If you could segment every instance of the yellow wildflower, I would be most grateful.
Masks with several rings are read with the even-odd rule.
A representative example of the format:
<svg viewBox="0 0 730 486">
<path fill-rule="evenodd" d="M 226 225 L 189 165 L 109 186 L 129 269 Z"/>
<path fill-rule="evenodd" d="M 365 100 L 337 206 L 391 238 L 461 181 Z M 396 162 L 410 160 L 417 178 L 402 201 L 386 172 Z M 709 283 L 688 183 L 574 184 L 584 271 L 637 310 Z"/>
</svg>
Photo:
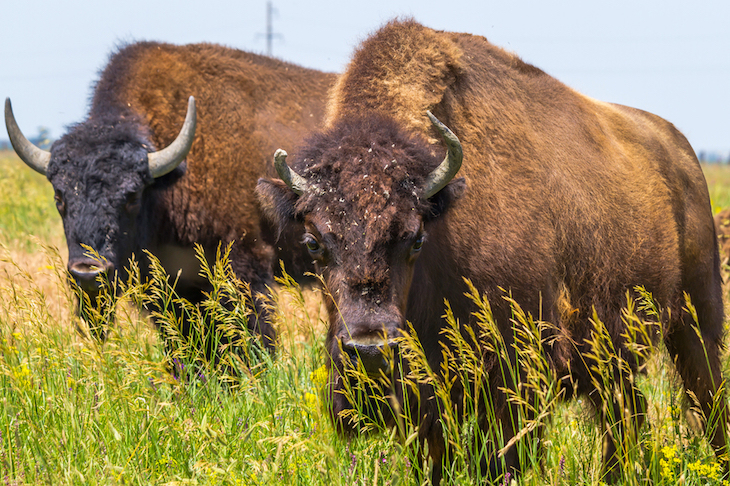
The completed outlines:
<svg viewBox="0 0 730 486">
<path fill-rule="evenodd" d="M 314 393 L 306 392 L 304 397 L 306 406 L 310 412 L 317 412 L 319 409 L 320 400 L 318 395 Z"/>
<path fill-rule="evenodd" d="M 667 446 L 662 447 L 661 452 L 664 457 L 660 459 L 661 475 L 664 479 L 670 480 L 674 480 L 674 471 L 675 465 L 681 463 L 681 461 L 677 456 L 677 449 L 675 445 Z"/>
<path fill-rule="evenodd" d="M 719 480 L 720 478 L 720 467 L 719 463 L 715 462 L 708 464 L 703 464 L 700 460 L 688 464 L 687 466 L 690 471 L 694 472 L 701 477 L 710 479 Z"/>
<path fill-rule="evenodd" d="M 29 388 L 31 384 L 31 374 L 29 368 L 24 364 L 17 366 L 12 368 L 12 373 L 14 379 L 20 388 Z"/>
<path fill-rule="evenodd" d="M 327 382 L 328 376 L 327 366 L 323 365 L 310 373 L 310 379 L 318 391 L 322 391 Z"/>
<path fill-rule="evenodd" d="M 674 462 L 676 458 L 677 450 L 675 445 L 671 445 L 673 446 L 664 446 L 662 449 L 662 453 L 667 460 L 670 461 Z"/>
</svg>

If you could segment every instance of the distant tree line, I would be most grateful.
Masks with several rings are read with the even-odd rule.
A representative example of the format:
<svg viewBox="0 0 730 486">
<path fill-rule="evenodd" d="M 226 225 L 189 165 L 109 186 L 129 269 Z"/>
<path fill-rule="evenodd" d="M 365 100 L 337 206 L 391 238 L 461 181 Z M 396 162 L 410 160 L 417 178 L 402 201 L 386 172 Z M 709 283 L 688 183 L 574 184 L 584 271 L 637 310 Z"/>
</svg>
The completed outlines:
<svg viewBox="0 0 730 486">
<path fill-rule="evenodd" d="M 730 164 L 730 153 L 724 154 L 720 152 L 712 151 L 701 151 L 697 154 L 698 158 L 701 163 L 722 164 Z"/>
<path fill-rule="evenodd" d="M 51 145 L 54 140 L 51 136 L 50 129 L 42 126 L 38 128 L 38 133 L 33 137 L 29 137 L 29 141 L 31 142 L 40 148 L 45 150 L 49 150 Z M 0 150 L 9 150 L 12 148 L 9 140 L 0 140 Z"/>
</svg>

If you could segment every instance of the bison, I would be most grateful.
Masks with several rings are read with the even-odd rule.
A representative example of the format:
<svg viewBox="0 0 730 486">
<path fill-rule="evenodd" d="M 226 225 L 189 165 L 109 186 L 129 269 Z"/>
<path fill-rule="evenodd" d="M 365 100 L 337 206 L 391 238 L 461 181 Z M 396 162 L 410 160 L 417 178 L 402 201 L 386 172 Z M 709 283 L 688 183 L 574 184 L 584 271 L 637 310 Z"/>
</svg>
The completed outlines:
<svg viewBox="0 0 730 486">
<path fill-rule="evenodd" d="M 693 393 L 708 418 L 722 381 L 719 356 L 723 345 L 723 307 L 717 243 L 706 182 L 690 144 L 671 124 L 652 114 L 629 107 L 594 100 L 571 89 L 539 69 L 477 35 L 436 31 L 408 19 L 391 21 L 361 44 L 331 92 L 324 129 L 310 136 L 288 165 L 283 150 L 274 155 L 279 178 L 258 180 L 257 189 L 264 213 L 282 228 L 304 225 L 302 239 L 326 288 L 329 325 L 325 347 L 331 359 L 330 383 L 331 414 L 340 432 L 352 432 L 357 426 L 345 393 L 344 364 L 356 359 L 370 375 L 377 376 L 387 362 L 382 356 L 397 351 L 409 321 L 433 370 L 444 366 L 444 301 L 448 301 L 463 333 L 474 325 L 476 306 L 469 294 L 469 282 L 490 301 L 497 328 L 508 345 L 513 342 L 510 297 L 528 314 L 552 324 L 543 337 L 553 372 L 566 385 L 566 396 L 583 395 L 604 417 L 603 475 L 610 480 L 620 473 L 621 407 L 626 407 L 637 431 L 644 418 L 645 401 L 632 380 L 641 363 L 635 359 L 628 370 L 615 364 L 613 393 L 598 394 L 590 371 L 597 365 L 590 351 L 597 321 L 603 322 L 618 356 L 630 356 L 621 311 L 642 285 L 662 308 L 662 336 L 687 391 Z M 433 458 L 432 480 L 439 483 L 443 473 L 442 458 L 449 456 L 435 393 L 422 386 L 418 397 L 393 385 L 393 395 L 418 423 L 421 446 Z M 487 358 L 490 394 L 508 447 L 500 460 L 480 461 L 483 474 L 495 477 L 520 470 L 519 458 L 511 440 L 516 434 L 496 360 Z M 720 403 L 721 424 L 710 432 L 710 440 L 719 455 L 726 450 L 727 409 L 723 394 Z M 697 309 L 699 336 L 685 307 L 685 292 Z M 482 413 L 476 423 L 484 431 L 490 419 Z M 458 404 L 460 385 L 452 388 L 452 401 Z M 380 410 L 393 425 L 399 418 Z"/>
<path fill-rule="evenodd" d="M 214 258 L 218 245 L 232 243 L 231 264 L 237 277 L 250 284 L 253 293 L 266 292 L 277 257 L 293 265 L 301 264 L 302 249 L 274 245 L 271 229 L 262 223 L 254 191 L 257 178 L 266 174 L 270 154 L 282 140 L 295 145 L 324 118 L 326 95 L 336 76 L 266 57 L 212 44 L 175 45 L 153 42 L 140 42 L 122 46 L 111 58 L 94 87 L 88 119 L 70 127 L 67 133 L 53 143 L 49 153 L 34 146 L 20 133 L 8 98 L 5 107 L 6 124 L 13 147 L 27 165 L 46 176 L 54 188 L 56 205 L 63 222 L 68 248 L 68 274 L 96 302 L 101 275 L 113 281 L 134 254 L 146 270 L 144 249 L 156 255 L 170 276 L 179 275 L 176 292 L 192 302 L 200 302 L 209 285 L 200 275 L 193 244 L 201 245 L 207 257 Z M 277 335 L 261 308 L 248 327 L 262 335 L 265 346 L 271 350 Z M 101 258 L 90 256 L 89 248 Z"/>
</svg>

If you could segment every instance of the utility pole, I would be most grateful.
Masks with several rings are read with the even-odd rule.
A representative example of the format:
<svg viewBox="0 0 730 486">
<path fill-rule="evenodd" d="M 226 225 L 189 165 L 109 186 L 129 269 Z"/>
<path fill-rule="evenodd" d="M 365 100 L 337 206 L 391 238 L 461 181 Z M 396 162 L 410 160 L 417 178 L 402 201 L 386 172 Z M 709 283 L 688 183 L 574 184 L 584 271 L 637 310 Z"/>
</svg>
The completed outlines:
<svg viewBox="0 0 730 486">
<path fill-rule="evenodd" d="M 273 15 L 275 10 L 270 0 L 267 3 L 267 17 L 266 34 L 264 34 L 266 38 L 267 46 L 267 55 L 272 57 L 273 51 L 272 45 L 274 37 L 281 38 L 283 37 L 281 35 L 273 32 Z M 257 34 L 258 38 L 261 34 Z"/>
<path fill-rule="evenodd" d="M 267 46 L 267 55 L 271 57 L 273 50 L 272 51 L 273 30 L 272 22 L 273 12 L 273 7 L 271 1 L 267 1 L 267 28 L 266 32 Z"/>
</svg>

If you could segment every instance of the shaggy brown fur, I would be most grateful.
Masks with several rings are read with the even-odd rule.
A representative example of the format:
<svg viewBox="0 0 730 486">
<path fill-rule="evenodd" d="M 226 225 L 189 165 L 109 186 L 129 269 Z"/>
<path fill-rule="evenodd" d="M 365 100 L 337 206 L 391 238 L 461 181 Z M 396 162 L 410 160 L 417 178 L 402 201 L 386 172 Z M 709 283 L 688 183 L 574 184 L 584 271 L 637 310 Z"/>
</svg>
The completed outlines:
<svg viewBox="0 0 730 486">
<path fill-rule="evenodd" d="M 602 403 L 590 377 L 587 355 L 593 309 L 606 325 L 617 350 L 627 358 L 621 310 L 634 286 L 644 285 L 671 317 L 665 323 L 664 339 L 687 389 L 696 395 L 707 415 L 721 380 L 719 356 L 724 334 L 717 243 L 704 176 L 688 142 L 672 125 L 651 113 L 589 99 L 477 35 L 433 31 L 413 21 L 392 21 L 362 43 L 329 99 L 327 129 L 313 138 L 291 161 L 291 168 L 308 180 L 313 188 L 298 198 L 280 181 L 260 181 L 257 188 L 264 210 L 283 227 L 302 220 L 307 232 L 303 237 L 331 294 L 327 350 L 333 358 L 332 381 L 333 416 L 343 431 L 354 426 L 339 413 L 352 406 L 336 391 L 342 387 L 340 346 L 351 342 L 363 349 L 385 330 L 390 340 L 411 321 L 434 369 L 440 365 L 443 303 L 447 298 L 461 324 L 473 321 L 474 304 L 465 296 L 464 276 L 488 296 L 505 339 L 511 343 L 510 309 L 503 299 L 505 288 L 526 311 L 555 325 L 551 356 L 555 371 L 604 412 L 619 403 Z M 425 114 L 429 109 L 460 138 L 465 158 L 458 178 L 426 202 L 422 199 L 421 184 L 445 153 Z M 433 481 L 441 479 L 441 457 L 446 451 L 438 418 L 438 405 L 423 388 L 416 416 L 434 461 Z M 683 291 L 688 293 L 696 307 L 708 360 L 684 307 Z M 604 471 L 614 478 L 618 471 L 616 443 L 606 434 Z M 490 382 L 507 440 L 513 435 L 503 395 Z M 637 429 L 643 419 L 643 398 L 626 375 L 619 385 L 633 392 Z M 718 453 L 726 450 L 722 424 L 710 438 Z M 520 468 L 514 448 L 505 457 L 507 470 Z"/>
<path fill-rule="evenodd" d="M 139 43 L 128 46 L 114 56 L 96 87 L 91 116 L 113 104 L 127 104 L 149 129 L 152 140 L 157 148 L 167 146 L 176 136 L 184 118 L 187 96 L 196 97 L 198 124 L 195 141 L 188 157 L 185 175 L 163 191 L 161 203 L 172 241 L 186 245 L 197 242 L 207 246 L 235 240 L 241 243 L 234 247 L 234 253 L 252 253 L 256 259 L 270 259 L 271 248 L 261 240 L 261 229 L 254 190 L 256 179 L 270 171 L 271 155 L 282 139 L 296 147 L 303 137 L 321 123 L 327 91 L 335 82 L 335 75 L 304 68 L 270 58 L 213 44 L 201 44 L 181 46 L 153 43 Z M 245 269 L 242 273 L 249 281 L 257 278 Z M 266 274 L 260 279 L 268 281 Z"/>
<path fill-rule="evenodd" d="M 250 283 L 254 292 L 265 292 L 278 257 L 303 271 L 302 251 L 296 240 L 296 250 L 286 246 L 288 240 L 273 247 L 274 237 L 261 220 L 254 190 L 257 178 L 268 173 L 271 155 L 280 143 L 297 145 L 306 133 L 319 126 L 324 116 L 326 95 L 337 77 L 262 56 L 211 44 L 175 45 L 141 41 L 124 47 L 112 56 L 95 87 L 88 119 L 74 127 L 53 145 L 47 175 L 55 189 L 69 247 L 69 265 L 86 257 L 82 244 L 91 246 L 109 261 L 110 273 L 125 266 L 132 253 L 144 262 L 143 248 L 155 253 L 172 276 L 182 269 L 177 291 L 194 302 L 200 301 L 207 284 L 198 276 L 199 268 L 192 253 L 193 243 L 200 243 L 212 257 L 218 245 L 236 241 L 231 252 L 231 265 L 239 278 Z M 192 148 L 184 162 L 171 173 L 152 180 L 147 167 L 146 153 L 164 148 L 174 140 L 182 125 L 189 96 L 195 96 L 197 108 L 197 128 Z M 269 322 L 259 322 L 267 346 L 272 346 L 276 335 Z"/>
</svg>

